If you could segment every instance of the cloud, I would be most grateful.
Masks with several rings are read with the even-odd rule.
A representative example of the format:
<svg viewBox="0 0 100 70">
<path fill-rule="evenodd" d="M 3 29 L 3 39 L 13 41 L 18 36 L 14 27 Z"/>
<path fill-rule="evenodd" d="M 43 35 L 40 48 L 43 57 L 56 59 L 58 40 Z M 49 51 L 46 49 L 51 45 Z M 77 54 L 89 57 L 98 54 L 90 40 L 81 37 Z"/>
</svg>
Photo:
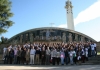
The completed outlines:
<svg viewBox="0 0 100 70">
<path fill-rule="evenodd" d="M 74 24 L 76 25 L 80 23 L 89 21 L 97 18 L 100 17 L 100 7 L 99 9 L 100 5 L 100 0 L 99 0 L 93 4 L 89 7 L 78 14 L 78 15 L 74 20 Z"/>
<path fill-rule="evenodd" d="M 84 10 L 80 12 L 76 18 L 74 20 L 74 25 L 76 25 L 80 23 L 89 21 L 97 18 L 100 17 L 100 7 L 99 9 L 100 5 L 100 0 L 96 0 L 98 1 L 96 2 Z M 66 28 L 67 22 L 66 24 L 62 24 L 57 27 Z"/>
<path fill-rule="evenodd" d="M 59 25 L 58 27 L 63 28 L 67 28 L 67 24 L 61 24 L 63 25 Z"/>
</svg>

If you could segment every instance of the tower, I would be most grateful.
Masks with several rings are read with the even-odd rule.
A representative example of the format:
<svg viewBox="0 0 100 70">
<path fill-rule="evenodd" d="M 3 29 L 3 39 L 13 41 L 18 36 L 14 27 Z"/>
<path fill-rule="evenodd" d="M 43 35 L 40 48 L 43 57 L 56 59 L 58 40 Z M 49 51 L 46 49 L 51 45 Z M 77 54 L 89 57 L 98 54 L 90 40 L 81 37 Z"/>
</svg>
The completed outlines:
<svg viewBox="0 0 100 70">
<path fill-rule="evenodd" d="M 65 8 L 66 8 L 67 12 L 67 23 L 68 29 L 73 30 L 74 30 L 74 24 L 73 17 L 73 13 L 72 8 L 73 8 L 72 4 L 70 0 L 67 0 Z"/>
</svg>

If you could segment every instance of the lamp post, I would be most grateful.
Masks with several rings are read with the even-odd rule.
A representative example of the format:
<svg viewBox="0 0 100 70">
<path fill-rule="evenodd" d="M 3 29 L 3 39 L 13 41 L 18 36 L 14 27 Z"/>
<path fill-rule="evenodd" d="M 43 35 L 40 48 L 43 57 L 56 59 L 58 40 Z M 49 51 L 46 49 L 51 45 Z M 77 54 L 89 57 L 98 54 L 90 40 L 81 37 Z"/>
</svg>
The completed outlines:
<svg viewBox="0 0 100 70">
<path fill-rule="evenodd" d="M 51 27 L 55 24 L 54 23 L 50 23 Z"/>
</svg>

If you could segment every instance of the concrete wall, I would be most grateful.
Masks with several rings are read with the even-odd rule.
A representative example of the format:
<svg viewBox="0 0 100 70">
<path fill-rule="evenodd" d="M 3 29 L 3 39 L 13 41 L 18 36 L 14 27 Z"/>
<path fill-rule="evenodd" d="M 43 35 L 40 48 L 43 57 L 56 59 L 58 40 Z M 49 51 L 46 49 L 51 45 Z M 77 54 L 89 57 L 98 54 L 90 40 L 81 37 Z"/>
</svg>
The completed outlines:
<svg viewBox="0 0 100 70">
<path fill-rule="evenodd" d="M 97 51 L 100 52 L 100 42 L 95 43 L 97 44 Z"/>
</svg>

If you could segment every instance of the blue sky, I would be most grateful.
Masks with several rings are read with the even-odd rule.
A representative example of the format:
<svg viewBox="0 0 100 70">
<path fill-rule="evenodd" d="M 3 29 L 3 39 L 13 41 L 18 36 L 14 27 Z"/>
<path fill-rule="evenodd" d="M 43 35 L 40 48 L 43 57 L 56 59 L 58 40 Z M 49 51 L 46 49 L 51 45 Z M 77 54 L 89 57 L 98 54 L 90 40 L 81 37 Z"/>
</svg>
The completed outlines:
<svg viewBox="0 0 100 70">
<path fill-rule="evenodd" d="M 30 29 L 42 27 L 50 27 L 50 23 L 54 23 L 54 26 L 57 27 L 67 28 L 67 21 L 66 14 L 65 3 L 68 0 L 11 0 L 12 2 L 12 7 L 11 11 L 15 14 L 14 15 L 11 19 L 15 24 L 11 27 L 9 28 L 7 33 L 2 34 L 2 36 L 9 38 L 10 38 L 15 35 L 19 33 Z M 100 41 L 100 37 L 99 39 L 100 34 L 99 29 L 100 31 L 100 7 L 99 9 L 100 5 L 100 0 L 71 0 L 72 2 L 73 7 L 74 5 L 73 12 L 75 28 L 76 31 L 83 33 L 91 37 L 97 41 Z"/>
</svg>

